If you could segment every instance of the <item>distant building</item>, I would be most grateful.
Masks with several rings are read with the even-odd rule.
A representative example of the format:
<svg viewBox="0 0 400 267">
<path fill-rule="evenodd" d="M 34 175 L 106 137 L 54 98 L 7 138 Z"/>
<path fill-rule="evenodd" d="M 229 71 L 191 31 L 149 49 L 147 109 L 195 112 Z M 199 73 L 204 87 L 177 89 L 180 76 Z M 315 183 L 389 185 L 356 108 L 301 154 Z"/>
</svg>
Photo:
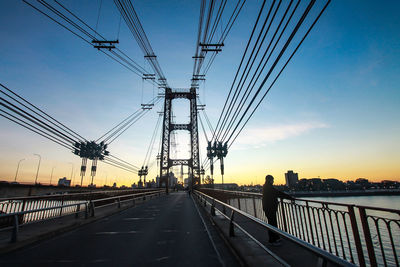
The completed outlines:
<svg viewBox="0 0 400 267">
<path fill-rule="evenodd" d="M 223 184 L 214 184 L 214 188 L 216 189 L 229 190 L 237 190 L 239 188 L 238 184 L 234 183 L 225 183 Z"/>
<path fill-rule="evenodd" d="M 160 178 L 157 174 L 156 179 L 156 187 L 160 187 Z"/>
<path fill-rule="evenodd" d="M 178 180 L 175 176 L 173 172 L 170 172 L 169 175 L 169 187 L 175 187 L 175 184 L 176 186 Z"/>
<path fill-rule="evenodd" d="M 143 186 L 144 186 L 142 181 L 140 177 L 140 179 L 138 183 L 138 188 L 143 188 Z"/>
<path fill-rule="evenodd" d="M 58 186 L 65 186 L 69 187 L 71 184 L 71 180 L 69 180 L 65 177 L 61 178 L 60 178 L 58 182 Z"/>
<path fill-rule="evenodd" d="M 286 186 L 290 187 L 294 187 L 298 182 L 298 173 L 294 173 L 292 170 L 288 170 L 287 174 L 286 172 L 285 174 Z"/>
<path fill-rule="evenodd" d="M 364 178 L 359 178 L 355 180 L 356 183 L 363 184 L 367 184 L 369 182 L 368 179 Z"/>
<path fill-rule="evenodd" d="M 355 184 L 359 186 L 360 188 L 361 189 L 365 189 L 363 190 L 370 188 L 371 188 L 372 184 L 367 180 L 369 179 L 363 178 L 359 178 L 355 180 Z"/>
<path fill-rule="evenodd" d="M 345 186 L 343 182 L 337 179 L 333 178 L 329 178 L 327 179 L 323 179 L 324 187 L 324 189 L 329 191 L 336 190 L 344 190 L 345 188 Z"/>
</svg>

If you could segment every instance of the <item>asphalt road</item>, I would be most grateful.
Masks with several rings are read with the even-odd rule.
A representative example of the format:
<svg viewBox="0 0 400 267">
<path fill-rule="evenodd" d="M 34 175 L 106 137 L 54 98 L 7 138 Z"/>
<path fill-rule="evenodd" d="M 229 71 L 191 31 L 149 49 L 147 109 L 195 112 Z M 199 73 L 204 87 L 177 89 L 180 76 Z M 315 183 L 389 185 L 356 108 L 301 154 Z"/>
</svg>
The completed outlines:
<svg viewBox="0 0 400 267">
<path fill-rule="evenodd" d="M 161 197 L 147 202 L 139 206 L 124 211 L 120 213 L 79 228 L 73 231 L 29 247 L 0 257 L 0 266 L 146 266 L 221 266 L 221 255 L 217 253 L 195 206 L 191 198 L 184 192 L 180 192 Z"/>
</svg>

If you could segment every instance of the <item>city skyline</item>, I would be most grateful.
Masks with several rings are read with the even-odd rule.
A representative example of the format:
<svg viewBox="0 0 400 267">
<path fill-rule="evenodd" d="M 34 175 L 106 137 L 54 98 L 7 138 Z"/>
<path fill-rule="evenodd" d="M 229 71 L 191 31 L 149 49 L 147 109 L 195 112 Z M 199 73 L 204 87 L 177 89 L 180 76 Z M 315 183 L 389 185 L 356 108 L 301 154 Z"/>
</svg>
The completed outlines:
<svg viewBox="0 0 400 267">
<path fill-rule="evenodd" d="M 362 177 L 372 181 L 389 180 L 400 181 L 400 106 L 399 76 L 400 67 L 399 30 L 400 20 L 396 12 L 400 4 L 393 0 L 382 6 L 373 1 L 334 1 L 330 6 L 253 118 L 225 159 L 225 183 L 249 184 L 253 180 L 263 183 L 266 174 L 273 174 L 278 185 L 285 182 L 284 172 L 293 169 L 302 177 L 324 177 L 352 180 Z M 0 82 L 11 88 L 90 140 L 96 139 L 151 98 L 158 91 L 84 43 L 22 2 L 1 1 L 0 32 L 7 37 L 0 44 Z M 138 1 L 134 3 L 145 30 L 169 82 L 173 88 L 189 87 L 200 4 L 196 1 L 171 1 L 167 4 L 159 1 Z M 79 173 L 81 160 L 70 152 L 2 118 L 0 122 L 0 180 L 13 181 L 19 159 L 26 159 L 20 165 L 17 182 L 34 182 L 38 160 L 33 154 L 40 154 L 42 158 L 38 182 L 49 181 L 54 166 L 53 183 L 61 177 L 70 177 L 72 162 L 76 181 L 80 181 Z M 211 122 L 215 126 L 246 42 L 259 5 L 256 1 L 248 1 L 225 43 L 225 47 L 210 70 L 206 83 L 201 85 L 199 93 Z M 109 147 L 112 153 L 140 167 L 162 105 L 158 104 L 152 113 L 147 115 Z M 100 163 L 94 184 L 103 184 L 102 180 L 119 178 L 118 184 L 128 186 L 139 181 L 139 176 Z M 98 29 L 113 37 L 117 34 L 118 20 L 117 11 L 110 1 L 99 20 Z M 97 18 L 97 3 L 86 1 L 81 4 L 73 1 L 66 4 L 94 26 Z M 142 54 L 123 22 L 120 34 L 121 45 L 137 62 L 144 63 Z M 187 136 L 177 136 L 181 144 L 177 157 L 184 157 L 187 149 Z M 204 159 L 206 142 L 199 128 L 201 158 Z M 147 178 L 153 179 L 159 171 L 155 162 Z M 215 162 L 215 181 L 220 184 L 219 162 Z M 186 116 L 179 116 L 181 109 L 176 109 L 177 122 L 187 120 Z M 89 172 L 86 172 L 85 183 L 90 182 Z M 174 172 L 179 177 L 179 169 Z M 156 155 L 153 151 L 152 162 Z"/>
</svg>

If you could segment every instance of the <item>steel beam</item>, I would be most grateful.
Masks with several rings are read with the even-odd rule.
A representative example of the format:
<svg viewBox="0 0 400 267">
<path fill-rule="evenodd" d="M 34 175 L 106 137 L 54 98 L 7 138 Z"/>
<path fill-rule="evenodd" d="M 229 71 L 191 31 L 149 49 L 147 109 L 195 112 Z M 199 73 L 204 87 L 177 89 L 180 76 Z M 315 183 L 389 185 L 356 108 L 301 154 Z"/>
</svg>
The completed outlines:
<svg viewBox="0 0 400 267">
<path fill-rule="evenodd" d="M 168 185 L 169 171 L 170 167 L 177 165 L 184 165 L 189 167 L 189 173 L 192 182 L 190 186 L 196 185 L 200 183 L 200 168 L 199 149 L 198 126 L 197 113 L 196 88 L 192 88 L 189 90 L 172 91 L 170 88 L 166 88 L 165 92 L 164 111 L 163 128 L 160 163 L 160 187 L 166 187 L 168 193 Z M 190 159 L 170 159 L 170 133 L 175 130 L 185 130 L 189 131 L 191 140 L 191 155 Z M 190 101 L 190 124 L 171 124 L 172 108 L 172 99 L 184 98 Z"/>
</svg>

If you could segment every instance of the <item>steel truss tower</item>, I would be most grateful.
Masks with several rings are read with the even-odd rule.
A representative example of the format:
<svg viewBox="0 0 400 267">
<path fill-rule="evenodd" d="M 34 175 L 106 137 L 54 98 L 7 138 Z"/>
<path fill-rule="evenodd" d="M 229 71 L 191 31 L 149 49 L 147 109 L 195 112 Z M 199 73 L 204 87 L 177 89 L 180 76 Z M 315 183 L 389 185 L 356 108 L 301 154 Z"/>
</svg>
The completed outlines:
<svg viewBox="0 0 400 267">
<path fill-rule="evenodd" d="M 200 183 L 200 169 L 199 148 L 198 127 L 197 112 L 196 89 L 192 88 L 187 91 L 173 91 L 169 88 L 165 88 L 164 114 L 162 140 L 160 164 L 160 186 L 163 187 L 165 186 L 168 193 L 169 175 L 169 168 L 176 165 L 184 165 L 189 167 L 189 186 L 193 186 Z M 177 130 L 186 130 L 190 132 L 191 146 L 191 157 L 188 159 L 170 159 L 170 138 L 171 132 Z M 172 100 L 181 98 L 186 99 L 190 101 L 190 120 L 189 124 L 175 124 L 171 123 L 172 111 Z"/>
</svg>

